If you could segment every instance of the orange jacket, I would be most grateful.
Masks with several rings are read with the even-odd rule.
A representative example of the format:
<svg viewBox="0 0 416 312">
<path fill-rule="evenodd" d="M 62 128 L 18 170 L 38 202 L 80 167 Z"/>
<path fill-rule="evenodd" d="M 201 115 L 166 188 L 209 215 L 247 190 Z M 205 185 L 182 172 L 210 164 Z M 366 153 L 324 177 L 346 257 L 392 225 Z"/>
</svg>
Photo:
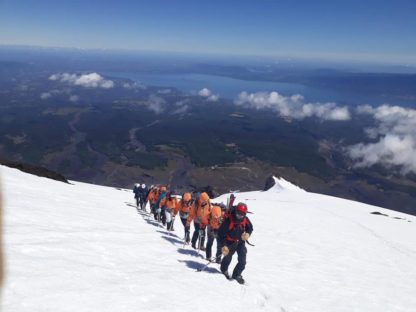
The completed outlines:
<svg viewBox="0 0 416 312">
<path fill-rule="evenodd" d="M 220 206 L 213 205 L 212 207 L 211 205 L 211 211 L 209 215 L 209 227 L 214 230 L 220 229 L 219 228 L 223 219 L 223 213 Z"/>
<path fill-rule="evenodd" d="M 187 221 L 187 225 L 189 225 L 193 219 L 195 223 L 200 223 L 201 227 L 204 228 L 208 225 L 209 221 L 208 218 L 210 213 L 211 207 L 210 200 L 209 202 L 209 197 L 206 193 L 202 193 L 198 199 L 194 203 L 190 211 Z M 202 203 L 207 203 L 203 206 Z"/>
<path fill-rule="evenodd" d="M 146 200 L 153 204 L 154 203 L 156 202 L 159 196 L 159 190 L 156 188 L 155 188 L 150 191 Z"/>
<path fill-rule="evenodd" d="M 193 205 L 190 203 L 187 205 L 185 204 L 183 200 L 180 200 L 177 205 L 177 211 L 175 212 L 175 216 L 177 212 L 179 212 L 181 217 L 186 218 L 188 218 L 190 212 Z"/>
<path fill-rule="evenodd" d="M 166 198 L 165 198 L 160 201 L 160 207 L 164 207 L 168 210 L 172 210 L 170 211 L 175 215 L 177 214 L 178 210 L 178 202 L 176 198 L 174 197 L 170 199 Z"/>
</svg>

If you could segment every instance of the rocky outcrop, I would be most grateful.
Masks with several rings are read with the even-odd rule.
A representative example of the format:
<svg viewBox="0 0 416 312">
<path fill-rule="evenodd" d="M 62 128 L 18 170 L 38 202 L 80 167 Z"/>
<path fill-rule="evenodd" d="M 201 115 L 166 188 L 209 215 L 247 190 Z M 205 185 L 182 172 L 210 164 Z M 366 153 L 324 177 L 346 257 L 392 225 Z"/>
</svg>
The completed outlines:
<svg viewBox="0 0 416 312">
<path fill-rule="evenodd" d="M 266 191 L 273 187 L 276 183 L 276 182 L 273 175 L 269 176 L 266 180 L 265 185 L 263 190 Z"/>
</svg>

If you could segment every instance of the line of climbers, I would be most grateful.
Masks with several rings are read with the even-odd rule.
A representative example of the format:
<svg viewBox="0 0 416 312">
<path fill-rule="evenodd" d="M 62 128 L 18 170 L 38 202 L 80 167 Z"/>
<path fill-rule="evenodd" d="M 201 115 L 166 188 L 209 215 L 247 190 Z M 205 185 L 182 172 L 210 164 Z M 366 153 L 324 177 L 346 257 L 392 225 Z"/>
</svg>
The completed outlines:
<svg viewBox="0 0 416 312">
<path fill-rule="evenodd" d="M 204 192 L 192 198 L 192 194 L 188 192 L 183 193 L 179 200 L 172 191 L 168 191 L 165 186 L 158 187 L 153 185 L 147 190 L 145 184 L 140 185 L 136 184 L 133 190 L 135 196 L 138 209 L 144 210 L 148 201 L 149 203 L 151 212 L 156 220 L 166 226 L 168 231 L 174 231 L 173 224 L 178 213 L 185 232 L 184 245 L 191 243 L 192 247 L 199 250 L 205 251 L 207 260 L 221 264 L 221 272 L 229 279 L 234 279 L 243 284 L 244 280 L 241 274 L 245 268 L 247 251 L 245 244 L 254 229 L 247 215 L 247 205 L 244 203 L 233 204 L 235 198 L 232 194 L 227 206 L 222 203 L 211 203 L 209 196 Z M 231 278 L 228 272 L 228 268 L 231 262 L 233 254 L 237 252 L 238 258 L 238 262 L 233 271 Z M 217 248 L 215 258 L 212 258 L 212 247 L 215 240 Z M 193 221 L 194 231 L 191 240 L 190 233 L 190 226 Z M 205 239 L 207 235 L 207 243 L 205 248 Z"/>
</svg>

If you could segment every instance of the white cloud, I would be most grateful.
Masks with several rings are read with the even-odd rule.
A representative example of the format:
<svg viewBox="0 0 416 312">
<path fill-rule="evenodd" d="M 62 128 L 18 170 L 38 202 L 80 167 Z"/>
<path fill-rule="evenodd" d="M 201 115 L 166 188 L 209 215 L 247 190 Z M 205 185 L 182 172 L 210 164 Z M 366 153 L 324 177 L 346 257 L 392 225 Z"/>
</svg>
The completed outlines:
<svg viewBox="0 0 416 312">
<path fill-rule="evenodd" d="M 52 97 L 60 94 L 64 92 L 62 91 L 58 91 L 60 90 L 52 89 L 54 90 L 49 90 L 51 91 L 41 93 L 40 98 L 43 100 L 45 100 Z"/>
<path fill-rule="evenodd" d="M 173 114 L 177 114 L 181 115 L 185 113 L 189 110 L 190 106 L 191 105 L 187 105 L 191 102 L 190 101 L 189 99 L 183 99 L 177 102 L 173 105 L 178 108 L 171 113 Z"/>
<path fill-rule="evenodd" d="M 43 92 L 40 96 L 41 99 L 45 100 L 51 97 L 52 96 L 51 93 L 47 92 Z"/>
<path fill-rule="evenodd" d="M 189 108 L 189 105 L 184 105 L 180 107 L 172 112 L 172 114 L 183 114 L 187 112 Z"/>
<path fill-rule="evenodd" d="M 203 97 L 209 97 L 212 93 L 209 89 L 205 88 L 201 89 L 198 93 L 198 95 L 199 95 Z"/>
<path fill-rule="evenodd" d="M 79 96 L 75 95 L 71 95 L 69 98 L 70 101 L 73 102 L 77 102 L 79 100 Z"/>
<path fill-rule="evenodd" d="M 209 101 L 215 102 L 218 101 L 219 97 L 218 95 L 214 95 L 214 94 L 210 96 L 206 99 Z"/>
<path fill-rule="evenodd" d="M 49 79 L 50 80 L 55 81 L 60 79 L 60 74 L 54 74 L 50 76 Z"/>
<path fill-rule="evenodd" d="M 349 111 L 347 107 L 339 107 L 334 103 L 305 103 L 303 96 L 298 94 L 290 96 L 284 96 L 274 91 L 272 92 L 259 92 L 253 93 L 241 92 L 235 102 L 238 105 L 259 110 L 264 109 L 271 109 L 281 115 L 297 119 L 303 119 L 309 117 L 317 117 L 326 120 L 339 120 L 337 121 L 348 120 L 351 118 Z"/>
<path fill-rule="evenodd" d="M 207 88 L 204 88 L 199 91 L 198 90 L 198 95 L 202 97 L 206 97 L 208 101 L 210 101 L 214 102 L 218 101 L 219 97 L 218 95 L 212 93 L 212 91 Z"/>
<path fill-rule="evenodd" d="M 162 90 L 158 90 L 157 93 L 160 94 L 169 94 L 173 91 L 170 89 L 160 89 Z"/>
<path fill-rule="evenodd" d="M 378 126 L 366 129 L 367 136 L 376 141 L 371 143 L 360 143 L 347 148 L 347 152 L 352 159 L 356 161 L 355 167 L 368 167 L 378 163 L 387 167 L 400 167 L 403 174 L 416 171 L 416 110 L 397 106 L 383 105 L 375 108 L 368 105 L 357 107 L 357 113 L 372 115 Z"/>
<path fill-rule="evenodd" d="M 54 74 L 49 77 L 49 80 L 56 81 L 64 82 L 72 85 L 81 86 L 89 88 L 101 88 L 108 89 L 114 87 L 114 82 L 111 80 L 106 80 L 100 75 L 96 73 L 92 73 L 79 75 L 67 73 L 60 74 Z"/>
<path fill-rule="evenodd" d="M 144 90 L 148 88 L 143 84 L 139 82 L 126 82 L 122 84 L 123 87 L 127 89 L 139 89 Z"/>
<path fill-rule="evenodd" d="M 163 112 L 165 108 L 166 101 L 162 98 L 156 95 L 152 94 L 153 95 L 150 95 L 147 102 L 146 103 L 147 108 L 157 114 L 159 114 Z"/>
</svg>

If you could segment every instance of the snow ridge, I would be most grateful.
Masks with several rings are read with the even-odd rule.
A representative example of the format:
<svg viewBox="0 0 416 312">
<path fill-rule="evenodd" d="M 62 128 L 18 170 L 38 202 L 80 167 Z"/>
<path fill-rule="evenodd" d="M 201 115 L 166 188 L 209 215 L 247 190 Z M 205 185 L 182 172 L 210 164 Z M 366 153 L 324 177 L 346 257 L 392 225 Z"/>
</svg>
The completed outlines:
<svg viewBox="0 0 416 312">
<path fill-rule="evenodd" d="M 273 192 L 292 191 L 304 191 L 303 189 L 293 184 L 282 178 L 280 178 L 273 176 L 273 178 L 275 182 L 274 186 L 269 189 L 268 192 Z"/>
</svg>

